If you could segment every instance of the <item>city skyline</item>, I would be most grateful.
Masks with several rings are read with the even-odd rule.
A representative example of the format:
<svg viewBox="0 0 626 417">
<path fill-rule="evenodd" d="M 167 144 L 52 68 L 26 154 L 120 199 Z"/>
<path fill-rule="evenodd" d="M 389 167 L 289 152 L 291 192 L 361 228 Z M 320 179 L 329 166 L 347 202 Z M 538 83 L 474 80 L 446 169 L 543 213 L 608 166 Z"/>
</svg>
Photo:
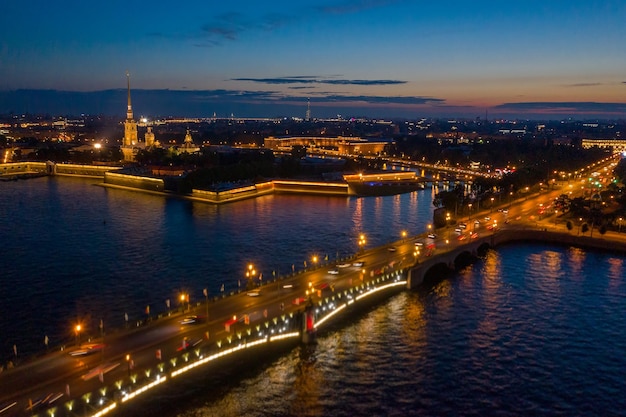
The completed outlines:
<svg viewBox="0 0 626 417">
<path fill-rule="evenodd" d="M 35 0 L 28 10 L 15 3 L 5 5 L 7 19 L 0 28 L 0 112 L 52 112 L 51 106 L 58 106 L 60 112 L 124 114 L 126 71 L 130 71 L 136 115 L 271 117 L 304 115 L 310 100 L 312 117 L 355 116 L 384 117 L 572 117 L 623 118 L 626 114 L 626 57 L 619 53 L 625 34 L 626 5 L 617 1 L 553 1 L 548 4 L 534 0 L 517 3 L 484 0 L 431 2 L 391 0 L 308 1 L 293 3 L 277 1 L 261 5 L 243 0 L 220 4 L 192 1 L 177 9 L 169 3 L 151 3 L 151 8 L 116 0 L 100 7 L 67 0 L 63 6 Z"/>
</svg>

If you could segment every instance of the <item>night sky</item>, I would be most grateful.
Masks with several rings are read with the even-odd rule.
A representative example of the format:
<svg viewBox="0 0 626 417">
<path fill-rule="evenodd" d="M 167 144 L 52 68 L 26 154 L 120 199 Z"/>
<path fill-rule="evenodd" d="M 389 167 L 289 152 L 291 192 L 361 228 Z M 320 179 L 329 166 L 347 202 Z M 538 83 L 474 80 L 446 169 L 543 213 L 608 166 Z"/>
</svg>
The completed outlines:
<svg viewBox="0 0 626 417">
<path fill-rule="evenodd" d="M 304 116 L 309 99 L 313 117 L 350 116 L 389 117 L 484 117 L 487 110 L 492 117 L 555 116 L 626 117 L 626 0 L 530 0 L 422 1 L 367 0 L 179 1 L 119 1 L 32 0 L 3 2 L 0 8 L 0 112 L 47 111 L 99 112 L 125 115 L 126 70 L 130 71 L 136 115 L 221 116 L 251 117 Z M 54 91 L 15 91 L 26 89 L 64 91 L 57 99 Z"/>
</svg>

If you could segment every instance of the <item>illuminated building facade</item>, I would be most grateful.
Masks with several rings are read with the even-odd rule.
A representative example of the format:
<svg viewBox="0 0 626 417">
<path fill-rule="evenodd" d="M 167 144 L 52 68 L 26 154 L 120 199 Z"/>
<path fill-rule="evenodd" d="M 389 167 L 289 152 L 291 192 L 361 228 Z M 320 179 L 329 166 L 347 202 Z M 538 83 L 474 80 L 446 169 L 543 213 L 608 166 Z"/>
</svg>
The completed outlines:
<svg viewBox="0 0 626 417">
<path fill-rule="evenodd" d="M 127 96 L 128 98 L 126 119 L 124 123 L 124 134 L 121 149 L 125 161 L 134 161 L 139 146 L 138 139 L 137 122 L 134 120 L 131 102 L 130 85 L 130 76 L 127 71 L 127 89 L 128 91 Z"/>
<path fill-rule="evenodd" d="M 393 141 L 370 141 L 365 139 L 354 137 L 324 137 L 302 136 L 274 137 L 271 136 L 264 139 L 264 147 L 276 151 L 289 151 L 295 146 L 301 146 L 311 151 L 318 151 L 331 154 L 346 155 L 376 155 L 384 153 L 387 146 L 393 144 Z"/>
</svg>

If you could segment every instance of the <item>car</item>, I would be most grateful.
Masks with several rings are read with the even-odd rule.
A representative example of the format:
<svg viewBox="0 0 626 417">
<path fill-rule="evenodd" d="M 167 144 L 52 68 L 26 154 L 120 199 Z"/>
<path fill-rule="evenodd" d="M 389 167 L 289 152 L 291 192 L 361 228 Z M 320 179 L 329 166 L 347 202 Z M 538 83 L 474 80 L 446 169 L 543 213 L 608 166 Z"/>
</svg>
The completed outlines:
<svg viewBox="0 0 626 417">
<path fill-rule="evenodd" d="M 187 316 L 182 319 L 180 323 L 183 325 L 194 324 L 195 324 L 199 323 L 201 319 L 200 317 L 196 315 L 191 315 L 193 316 Z"/>
<path fill-rule="evenodd" d="M 502 213 L 507 214 L 508 214 L 508 209 L 504 209 L 503 208 Z"/>
<path fill-rule="evenodd" d="M 286 283 L 282 285 L 282 288 L 285 289 L 293 289 L 295 285 L 296 284 L 290 283 Z"/>
<path fill-rule="evenodd" d="M 465 240 L 467 237 L 467 235 L 463 234 L 460 235 L 456 238 L 460 241 L 461 241 Z"/>
<path fill-rule="evenodd" d="M 292 302 L 292 304 L 297 305 L 299 305 L 304 303 L 308 300 L 307 299 L 306 297 L 297 297 L 299 298 L 295 298 Z"/>
<path fill-rule="evenodd" d="M 196 346 L 202 342 L 202 339 L 191 339 L 187 337 L 186 336 L 183 340 L 182 344 L 177 348 L 177 351 L 183 351 Z"/>
<path fill-rule="evenodd" d="M 458 226 L 460 227 L 458 228 L 465 229 L 467 228 L 467 225 L 464 223 L 460 223 Z"/>
<path fill-rule="evenodd" d="M 478 233 L 475 232 L 471 234 L 471 238 L 473 239 L 478 238 Z"/>
<path fill-rule="evenodd" d="M 356 262 L 355 261 L 352 265 L 355 267 L 360 267 L 364 266 L 364 262 L 360 261 Z"/>
<path fill-rule="evenodd" d="M 259 290 L 252 290 L 247 292 L 247 296 L 253 297 L 257 297 L 261 295 L 261 291 Z"/>
<path fill-rule="evenodd" d="M 351 264 L 349 263 L 341 263 L 343 264 L 338 264 L 337 267 L 340 268 L 346 268 L 351 266 Z"/>
<path fill-rule="evenodd" d="M 397 248 L 393 246 L 392 246 L 388 248 L 388 251 L 391 252 L 396 252 L 397 250 Z"/>
<path fill-rule="evenodd" d="M 455 231 L 457 234 L 461 234 L 463 233 L 463 229 L 459 228 L 456 228 Z"/>
<path fill-rule="evenodd" d="M 491 217 L 489 216 L 485 216 L 484 220 L 486 221 L 490 221 L 491 219 Z"/>
<path fill-rule="evenodd" d="M 428 236 L 428 238 L 432 239 L 436 239 L 437 236 L 433 233 L 429 233 Z"/>
<path fill-rule="evenodd" d="M 328 274 L 334 275 L 338 275 L 339 274 L 339 270 L 337 269 L 330 269 L 332 270 L 327 270 Z"/>
<path fill-rule="evenodd" d="M 419 248 L 423 247 L 424 243 L 423 245 L 423 242 L 419 241 L 416 241 L 415 244 L 415 246 Z"/>
<path fill-rule="evenodd" d="M 100 352 L 104 349 L 105 345 L 103 344 L 88 344 L 80 346 L 80 348 L 69 352 L 70 357 L 71 356 L 87 356 L 95 353 Z"/>
</svg>

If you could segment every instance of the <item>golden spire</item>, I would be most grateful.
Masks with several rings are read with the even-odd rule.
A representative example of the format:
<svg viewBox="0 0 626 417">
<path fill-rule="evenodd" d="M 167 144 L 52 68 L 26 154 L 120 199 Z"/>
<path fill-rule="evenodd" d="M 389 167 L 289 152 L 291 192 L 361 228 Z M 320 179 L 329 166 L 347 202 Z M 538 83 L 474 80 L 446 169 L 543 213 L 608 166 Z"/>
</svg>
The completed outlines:
<svg viewBox="0 0 626 417">
<path fill-rule="evenodd" d="M 128 121 L 133 119 L 133 115 L 131 102 L 130 85 L 130 76 L 129 71 L 126 71 L 127 80 L 128 98 L 127 113 L 127 117 Z"/>
</svg>

